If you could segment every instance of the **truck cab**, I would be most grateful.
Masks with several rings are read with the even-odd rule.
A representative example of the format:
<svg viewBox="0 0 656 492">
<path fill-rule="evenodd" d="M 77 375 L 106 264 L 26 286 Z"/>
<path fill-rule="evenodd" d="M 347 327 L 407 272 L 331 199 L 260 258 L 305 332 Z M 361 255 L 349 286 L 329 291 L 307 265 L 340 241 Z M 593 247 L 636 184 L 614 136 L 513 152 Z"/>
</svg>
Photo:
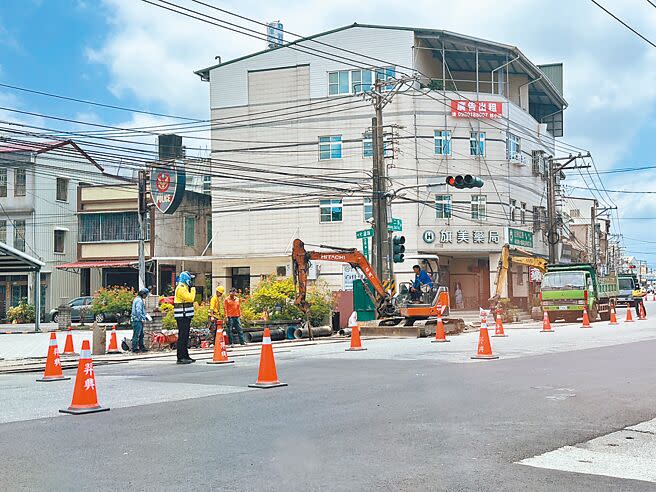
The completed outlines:
<svg viewBox="0 0 656 492">
<path fill-rule="evenodd" d="M 636 301 L 632 292 L 640 288 L 636 276 L 632 274 L 621 274 L 618 276 L 619 294 L 617 300 L 618 305 L 631 306 L 635 306 Z"/>
</svg>

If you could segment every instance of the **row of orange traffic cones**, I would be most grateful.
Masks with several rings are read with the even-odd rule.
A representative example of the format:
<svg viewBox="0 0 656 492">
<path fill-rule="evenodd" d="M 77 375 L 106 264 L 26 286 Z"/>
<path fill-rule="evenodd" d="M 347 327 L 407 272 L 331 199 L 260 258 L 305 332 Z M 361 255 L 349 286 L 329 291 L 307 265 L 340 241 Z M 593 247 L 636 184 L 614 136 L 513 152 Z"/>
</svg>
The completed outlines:
<svg viewBox="0 0 656 492">
<path fill-rule="evenodd" d="M 62 355 L 69 355 L 73 356 L 77 355 L 74 349 L 73 339 L 72 332 L 72 327 L 69 326 Z M 110 339 L 110 343 L 106 353 L 111 354 L 121 353 L 118 347 L 116 329 L 115 324 L 112 328 Z"/>
</svg>

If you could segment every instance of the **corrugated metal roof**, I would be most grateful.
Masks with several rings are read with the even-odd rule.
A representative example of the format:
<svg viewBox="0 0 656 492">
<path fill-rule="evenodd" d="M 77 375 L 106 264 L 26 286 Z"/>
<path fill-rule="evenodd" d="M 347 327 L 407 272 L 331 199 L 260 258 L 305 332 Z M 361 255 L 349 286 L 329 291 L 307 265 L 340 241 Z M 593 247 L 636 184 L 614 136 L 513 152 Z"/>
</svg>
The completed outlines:
<svg viewBox="0 0 656 492">
<path fill-rule="evenodd" d="M 538 65 L 538 67 L 552 83 L 555 87 L 560 95 L 563 95 L 563 63 L 553 63 L 555 64 Z"/>
</svg>

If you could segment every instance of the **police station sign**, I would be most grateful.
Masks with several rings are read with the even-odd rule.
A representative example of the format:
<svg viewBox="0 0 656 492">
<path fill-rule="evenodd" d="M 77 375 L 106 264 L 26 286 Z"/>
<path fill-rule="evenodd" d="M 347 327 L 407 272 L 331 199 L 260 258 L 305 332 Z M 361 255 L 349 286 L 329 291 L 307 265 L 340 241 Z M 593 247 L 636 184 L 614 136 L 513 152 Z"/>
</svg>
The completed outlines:
<svg viewBox="0 0 656 492">
<path fill-rule="evenodd" d="M 489 119 L 500 118 L 503 116 L 502 103 L 493 101 L 479 101 L 457 100 L 451 100 L 451 116 L 462 118 L 485 118 Z"/>
<path fill-rule="evenodd" d="M 161 212 L 165 214 L 173 214 L 177 209 L 181 202 L 184 195 L 186 182 L 186 174 L 184 166 L 180 160 L 173 162 L 159 163 L 150 167 L 150 189 L 152 200 L 156 208 Z"/>
</svg>

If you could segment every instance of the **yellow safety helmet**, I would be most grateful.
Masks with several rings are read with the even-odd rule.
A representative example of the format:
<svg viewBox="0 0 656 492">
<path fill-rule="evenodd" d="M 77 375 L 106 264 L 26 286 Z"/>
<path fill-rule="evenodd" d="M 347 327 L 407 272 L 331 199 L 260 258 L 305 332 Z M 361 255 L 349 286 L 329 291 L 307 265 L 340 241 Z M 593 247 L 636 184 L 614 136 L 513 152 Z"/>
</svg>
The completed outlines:
<svg viewBox="0 0 656 492">
<path fill-rule="evenodd" d="M 221 285 L 218 285 L 216 288 L 216 292 L 220 294 L 223 294 L 225 292 L 225 288 Z"/>
</svg>

